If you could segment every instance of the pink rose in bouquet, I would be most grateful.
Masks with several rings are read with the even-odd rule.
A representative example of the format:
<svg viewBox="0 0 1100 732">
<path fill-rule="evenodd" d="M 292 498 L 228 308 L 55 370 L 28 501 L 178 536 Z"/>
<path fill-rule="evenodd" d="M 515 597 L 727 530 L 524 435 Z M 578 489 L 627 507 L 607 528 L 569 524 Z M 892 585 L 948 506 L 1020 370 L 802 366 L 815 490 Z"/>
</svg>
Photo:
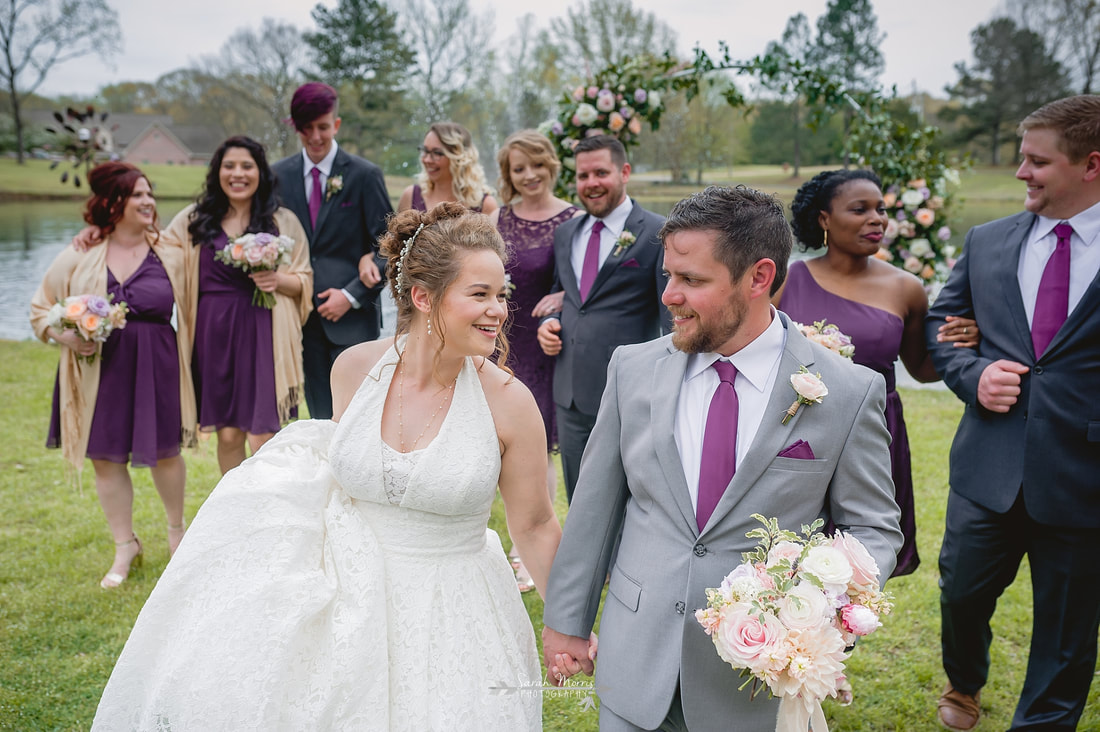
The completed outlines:
<svg viewBox="0 0 1100 732">
<path fill-rule="evenodd" d="M 105 342 L 114 330 L 124 328 L 126 324 L 127 304 L 123 302 L 112 304 L 111 300 L 98 295 L 87 294 L 70 296 L 52 306 L 47 316 L 47 323 L 57 331 L 72 330 L 83 340 L 99 343 Z M 95 362 L 96 354 L 79 358 L 89 363 Z"/>
<path fill-rule="evenodd" d="M 290 237 L 262 232 L 257 234 L 249 233 L 237 238 L 221 250 L 215 252 L 215 259 L 229 266 L 240 269 L 248 273 L 260 271 L 272 271 L 289 262 L 290 254 L 295 243 Z M 276 302 L 274 293 L 265 292 L 256 287 L 253 293 L 252 304 L 269 309 L 273 308 Z"/>
</svg>

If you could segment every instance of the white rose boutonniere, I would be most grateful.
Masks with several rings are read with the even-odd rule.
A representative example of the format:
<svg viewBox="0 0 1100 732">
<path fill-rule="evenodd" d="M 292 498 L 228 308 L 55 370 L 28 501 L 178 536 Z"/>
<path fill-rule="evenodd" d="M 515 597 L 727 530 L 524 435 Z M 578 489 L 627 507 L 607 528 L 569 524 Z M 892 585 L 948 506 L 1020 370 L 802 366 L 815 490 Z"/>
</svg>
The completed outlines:
<svg viewBox="0 0 1100 732">
<path fill-rule="evenodd" d="M 790 377 L 792 387 L 798 396 L 792 404 L 784 413 L 782 424 L 786 425 L 790 419 L 796 414 L 801 405 L 820 403 L 829 392 L 819 374 L 812 374 L 804 366 L 800 366 L 799 371 Z"/>
<path fill-rule="evenodd" d="M 330 176 L 327 181 L 326 187 L 325 200 L 328 201 L 333 196 L 338 194 L 343 188 L 343 182 L 341 174 L 334 176 Z"/>
<path fill-rule="evenodd" d="M 615 247 L 613 251 L 613 256 L 620 256 L 635 243 L 636 237 L 633 233 L 627 230 L 624 230 L 617 239 Z"/>
</svg>

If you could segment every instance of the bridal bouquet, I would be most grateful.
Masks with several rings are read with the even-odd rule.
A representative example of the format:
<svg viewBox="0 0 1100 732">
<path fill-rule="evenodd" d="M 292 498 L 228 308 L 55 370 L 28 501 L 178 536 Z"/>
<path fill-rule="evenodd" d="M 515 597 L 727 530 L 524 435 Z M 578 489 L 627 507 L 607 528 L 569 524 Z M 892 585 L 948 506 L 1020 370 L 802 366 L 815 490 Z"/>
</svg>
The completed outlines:
<svg viewBox="0 0 1100 732">
<path fill-rule="evenodd" d="M 289 237 L 262 232 L 257 234 L 249 233 L 238 237 L 221 250 L 215 252 L 215 259 L 233 267 L 241 269 L 246 273 L 275 270 L 281 265 L 289 263 L 289 256 L 295 242 Z M 276 304 L 274 293 L 265 292 L 256 287 L 253 294 L 252 304 L 270 309 Z"/>
<path fill-rule="evenodd" d="M 112 303 L 111 299 L 96 295 L 87 294 L 70 296 L 52 306 L 47 317 L 48 325 L 59 331 L 74 330 L 82 340 L 101 343 L 107 340 L 113 330 L 125 328 L 128 309 L 126 302 Z M 95 354 L 77 357 L 91 364 L 95 359 Z"/>
<path fill-rule="evenodd" d="M 829 695 L 850 703 L 851 692 L 845 676 L 845 662 L 857 638 L 872 633 L 881 625 L 879 618 L 892 610 L 890 598 L 880 591 L 877 564 L 858 539 L 839 531 L 832 538 L 816 531 L 824 524 L 821 518 L 802 528 L 802 536 L 779 528 L 777 520 L 753 514 L 763 525 L 746 535 L 759 541 L 757 549 L 743 554 L 745 562 L 724 578 L 720 588 L 706 589 L 708 607 L 696 611 L 696 619 L 712 639 L 721 658 L 750 679 L 755 694 L 758 681 L 767 685 L 771 694 L 781 698 L 776 731 L 827 732 L 821 701 Z"/>
<path fill-rule="evenodd" d="M 806 338 L 835 352 L 841 356 L 849 359 L 853 359 L 855 347 L 850 337 L 844 334 L 836 325 L 827 323 L 825 320 L 816 321 L 811 325 L 805 325 L 797 322 L 793 323 Z"/>
</svg>

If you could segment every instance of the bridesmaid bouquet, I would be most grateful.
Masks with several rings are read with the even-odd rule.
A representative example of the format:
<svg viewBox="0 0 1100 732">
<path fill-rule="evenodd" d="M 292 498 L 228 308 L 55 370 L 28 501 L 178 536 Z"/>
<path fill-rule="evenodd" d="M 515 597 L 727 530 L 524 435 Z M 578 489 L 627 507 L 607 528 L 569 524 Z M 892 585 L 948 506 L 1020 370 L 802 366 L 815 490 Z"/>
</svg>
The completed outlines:
<svg viewBox="0 0 1100 732">
<path fill-rule="evenodd" d="M 263 232 L 245 234 L 235 239 L 224 248 L 215 252 L 215 259 L 232 267 L 241 269 L 246 273 L 275 270 L 281 265 L 289 263 L 289 255 L 295 243 L 290 237 Z M 276 301 L 274 294 L 255 288 L 251 304 L 269 309 L 274 308 Z"/>
<path fill-rule="evenodd" d="M 764 526 L 746 533 L 759 541 L 756 550 L 742 554 L 745 562 L 724 578 L 721 587 L 706 589 L 708 607 L 696 611 L 695 617 L 713 641 L 720 658 L 749 677 L 741 688 L 752 682 L 754 696 L 760 681 L 780 700 L 776 731 L 827 732 L 821 701 L 828 695 L 846 703 L 851 702 L 851 688 L 844 675 L 845 663 L 858 637 L 868 635 L 881 626 L 879 618 L 892 610 L 891 598 L 880 591 L 878 566 L 860 541 L 839 530 L 832 538 L 816 531 L 824 524 L 822 518 L 802 527 L 802 535 L 779 529 L 777 519 L 752 514 Z"/>
<path fill-rule="evenodd" d="M 835 352 L 844 358 L 853 359 L 855 347 L 850 337 L 846 335 L 835 325 L 827 323 L 825 320 L 816 321 L 811 325 L 806 325 L 795 322 L 794 324 L 806 338 Z"/>
<path fill-rule="evenodd" d="M 52 306 L 47 317 L 48 325 L 59 331 L 74 330 L 80 338 L 86 341 L 101 343 L 107 340 L 113 330 L 125 328 L 128 309 L 126 302 L 112 303 L 111 299 L 97 295 L 86 294 L 70 296 Z M 88 363 L 94 363 L 96 354 L 88 356 L 77 356 Z"/>
</svg>

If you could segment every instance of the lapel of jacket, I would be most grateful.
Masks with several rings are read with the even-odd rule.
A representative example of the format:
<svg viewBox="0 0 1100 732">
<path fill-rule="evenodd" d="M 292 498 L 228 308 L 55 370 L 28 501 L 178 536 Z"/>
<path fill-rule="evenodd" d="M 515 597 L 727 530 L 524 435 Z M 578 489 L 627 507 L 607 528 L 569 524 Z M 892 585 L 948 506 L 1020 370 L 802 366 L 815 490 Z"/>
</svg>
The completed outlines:
<svg viewBox="0 0 1100 732">
<path fill-rule="evenodd" d="M 652 437 L 658 463 L 663 476 L 663 482 L 667 485 L 686 525 L 693 535 L 698 533 L 694 510 L 675 439 L 668 439 L 674 428 L 678 399 L 689 357 L 673 347 L 669 340 L 667 354 L 658 359 L 653 370 L 651 424 L 670 431 L 664 434 L 653 434 Z"/>
<path fill-rule="evenodd" d="M 612 249 L 600 269 L 589 293 L 589 300 L 593 297 L 604 283 L 613 275 L 616 270 L 628 257 L 633 246 L 616 254 L 617 244 Z M 636 243 L 645 237 L 645 218 L 643 214 L 643 209 L 631 198 L 632 208 L 622 231 L 629 231 L 635 235 Z"/>
<path fill-rule="evenodd" d="M 284 165 L 286 177 L 280 177 L 278 182 L 282 205 L 292 211 L 297 217 L 307 233 L 307 238 L 312 242 L 313 234 L 313 228 L 310 222 L 304 183 L 305 168 L 304 167 L 304 155 L 300 152 Z"/>
<path fill-rule="evenodd" d="M 555 249 L 556 265 L 561 286 L 579 305 L 580 301 L 579 286 L 572 264 L 571 260 L 573 240 L 577 231 L 588 216 L 578 216 L 565 222 L 559 226 L 555 235 Z"/>
<path fill-rule="evenodd" d="M 793 429 L 806 410 L 804 405 L 786 424 L 782 424 L 782 416 L 796 398 L 796 394 L 790 384 L 790 375 L 798 372 L 800 365 L 812 371 L 814 356 L 808 341 L 790 325 L 790 320 L 786 315 L 777 311 L 787 331 L 786 342 L 772 391 L 754 439 L 737 470 L 730 484 L 720 499 L 703 532 L 718 524 L 726 514 L 730 512 L 758 481 L 781 450 L 789 444 Z"/>
<path fill-rule="evenodd" d="M 343 193 L 342 189 L 340 193 L 335 194 L 331 197 L 327 195 L 328 183 L 336 176 L 344 177 L 348 161 L 348 155 L 340 148 L 338 148 L 328 180 L 322 192 L 322 202 L 318 215 L 316 225 L 314 228 L 315 232 L 319 232 L 322 228 L 329 212 Z M 345 187 L 348 183 L 344 181 Z"/>
<path fill-rule="evenodd" d="M 1035 219 L 1034 214 L 1025 214 L 1016 217 L 1011 227 L 1005 234 L 1003 256 L 994 257 L 992 262 L 978 264 L 979 267 L 989 266 L 990 275 L 995 286 L 999 287 L 1004 297 L 1010 321 L 1014 324 L 1017 336 L 1023 348 L 1021 353 L 1031 353 L 1034 359 L 1034 350 L 1025 309 L 1019 285 L 1018 269 L 1022 247 Z"/>
</svg>

